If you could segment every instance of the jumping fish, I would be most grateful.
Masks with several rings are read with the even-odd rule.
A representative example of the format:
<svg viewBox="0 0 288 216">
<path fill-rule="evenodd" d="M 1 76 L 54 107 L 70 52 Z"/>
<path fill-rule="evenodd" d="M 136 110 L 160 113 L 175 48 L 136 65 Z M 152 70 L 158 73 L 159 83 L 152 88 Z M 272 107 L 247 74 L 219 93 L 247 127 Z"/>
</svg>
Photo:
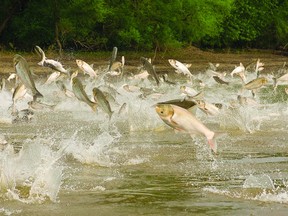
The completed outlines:
<svg viewBox="0 0 288 216">
<path fill-rule="evenodd" d="M 176 83 L 172 81 L 168 80 L 168 76 L 166 73 L 160 77 L 164 80 L 162 81 L 171 85 L 176 85 Z"/>
<path fill-rule="evenodd" d="M 209 129 L 191 113 L 185 109 L 181 107 L 175 105 L 169 104 L 157 104 L 155 109 L 160 118 L 168 125 L 176 130 L 181 131 L 183 131 L 189 133 L 191 137 L 198 134 L 204 135 L 207 139 L 210 147 L 213 151 L 215 153 L 217 153 L 217 144 L 215 138 L 215 132 L 214 132 Z"/>
<path fill-rule="evenodd" d="M 117 57 L 117 53 L 118 49 L 117 47 L 113 47 L 112 54 L 111 58 L 110 59 L 109 64 L 108 71 L 111 71 L 112 66 L 115 61 Z"/>
<path fill-rule="evenodd" d="M 117 76 L 121 74 L 122 72 L 123 64 L 121 62 L 117 61 L 113 63 L 111 67 L 109 72 L 108 73 L 113 76 Z"/>
<path fill-rule="evenodd" d="M 260 62 L 260 59 L 258 59 L 256 63 L 255 74 L 256 72 L 256 77 L 258 78 L 260 73 L 258 72 L 262 72 L 260 71 L 264 70 L 264 63 Z"/>
<path fill-rule="evenodd" d="M 191 97 L 193 97 L 198 94 L 198 92 L 192 88 L 185 86 L 180 86 L 180 91 L 185 94 Z"/>
<path fill-rule="evenodd" d="M 229 82 L 225 81 L 218 76 L 213 76 L 213 78 L 217 83 L 222 84 L 229 85 Z"/>
<path fill-rule="evenodd" d="M 98 107 L 102 107 L 100 108 L 109 115 L 109 118 L 110 120 L 113 113 L 113 111 L 111 109 L 109 102 L 106 98 L 102 91 L 98 88 L 94 87 L 92 91 L 93 91 L 93 95 L 95 102 L 100 106 Z"/>
<path fill-rule="evenodd" d="M 157 74 L 156 73 L 156 72 L 153 66 L 148 60 L 147 58 L 141 57 L 140 60 L 143 65 L 143 67 L 146 71 L 147 70 L 148 73 L 154 77 L 157 84 L 158 86 L 160 82 Z"/>
<path fill-rule="evenodd" d="M 76 59 L 76 63 L 80 70 L 83 71 L 84 74 L 88 74 L 91 78 L 95 78 L 97 77 L 97 73 L 95 72 L 91 66 L 84 61 L 82 60 Z"/>
<path fill-rule="evenodd" d="M 254 90 L 259 88 L 266 84 L 268 82 L 267 78 L 263 77 L 258 77 L 260 78 L 257 78 L 249 82 L 242 87 L 248 90 Z"/>
<path fill-rule="evenodd" d="M 192 75 L 187 66 L 188 65 L 185 65 L 182 63 L 174 59 L 168 59 L 168 63 L 169 62 L 171 66 L 175 68 L 177 73 L 184 73 L 182 74 L 189 76 L 187 77 L 192 78 Z"/>
<path fill-rule="evenodd" d="M 144 71 L 141 73 L 140 73 L 128 78 L 129 79 L 146 79 L 149 75 L 149 74 L 146 70 Z"/>
<path fill-rule="evenodd" d="M 219 108 L 213 104 L 207 102 L 203 100 L 197 100 L 197 104 L 198 108 L 208 115 L 210 115 L 214 116 L 219 114 Z"/>
<path fill-rule="evenodd" d="M 235 68 L 230 74 L 233 78 L 234 75 L 235 74 L 239 75 L 243 83 L 246 83 L 245 69 L 244 65 L 240 62 L 240 65 L 236 67 Z"/>
<path fill-rule="evenodd" d="M 251 90 L 253 97 L 255 97 L 255 93 L 257 89 L 261 88 L 263 86 L 268 82 L 267 78 L 263 77 L 259 77 L 249 82 L 243 86 L 244 89 Z"/>
<path fill-rule="evenodd" d="M 61 91 L 68 97 L 71 98 L 75 97 L 74 93 L 66 88 L 66 87 L 62 81 L 58 80 L 57 79 L 56 84 Z"/>
<path fill-rule="evenodd" d="M 50 84 L 56 80 L 56 79 L 60 77 L 61 73 L 62 72 L 56 71 L 54 72 L 50 75 L 45 83 L 46 84 Z"/>
<path fill-rule="evenodd" d="M 12 96 L 13 106 L 17 101 L 18 100 L 22 98 L 26 95 L 27 91 L 27 89 L 24 84 L 19 84 L 15 89 Z"/>
<path fill-rule="evenodd" d="M 81 82 L 80 81 L 77 77 L 74 77 L 72 80 L 72 89 L 74 93 L 76 98 L 81 101 L 84 102 L 90 106 L 95 113 L 97 107 L 97 103 L 91 101 L 88 97 Z"/>
<path fill-rule="evenodd" d="M 23 98 L 24 98 L 27 93 L 27 89 L 24 84 L 20 83 L 16 86 L 16 87 L 13 92 L 12 99 L 12 105 L 8 108 L 13 110 L 11 110 L 11 114 L 15 116 L 18 112 L 16 108 L 16 104 L 17 100 L 19 100 Z"/>
<path fill-rule="evenodd" d="M 203 92 L 198 92 L 192 88 L 185 86 L 180 86 L 180 91 L 188 96 L 185 97 L 190 100 L 202 100 L 204 96 L 204 92 L 202 91 Z"/>
<path fill-rule="evenodd" d="M 33 97 L 34 101 L 35 100 L 39 97 L 43 97 L 43 95 L 37 90 L 33 79 L 32 80 L 32 75 L 30 69 L 26 60 L 21 56 L 17 54 L 16 53 L 13 60 L 17 75 L 25 86 L 26 88 L 31 90 Z"/>
<path fill-rule="evenodd" d="M 209 69 L 207 69 L 206 72 L 207 75 L 211 77 L 216 76 L 220 78 L 220 79 L 224 79 L 225 75 L 226 77 L 226 72 L 219 72 Z"/>
<path fill-rule="evenodd" d="M 196 113 L 197 103 L 195 101 L 187 100 L 185 98 L 183 99 L 177 99 L 161 102 L 157 103 L 157 105 L 166 104 L 170 104 L 178 106 L 183 108 L 193 113 L 194 114 Z"/>
<path fill-rule="evenodd" d="M 273 80 L 274 84 L 273 82 L 274 90 L 275 90 L 280 83 L 280 85 L 283 84 L 288 84 L 288 73 L 287 73 L 283 75 L 278 78 L 275 78 L 274 76 Z"/>
<path fill-rule="evenodd" d="M 206 71 L 206 74 L 212 77 L 214 76 L 218 76 L 220 79 L 224 79 L 225 75 L 226 77 L 226 72 L 221 72 L 223 73 L 216 71 L 220 64 L 218 63 L 214 65 L 214 64 L 209 62 L 209 67 Z"/>
<path fill-rule="evenodd" d="M 43 50 L 38 46 L 37 47 L 36 45 L 35 50 L 41 57 L 41 61 L 37 63 L 39 64 L 38 65 L 51 68 L 52 69 L 63 73 L 67 73 L 68 72 L 63 66 L 61 63 L 52 59 L 47 59 Z"/>
<path fill-rule="evenodd" d="M 113 76 L 117 76 L 121 75 L 121 76 L 123 75 L 125 60 L 124 56 L 122 56 L 121 60 L 123 61 L 119 62 L 121 61 L 116 61 L 118 48 L 116 47 L 114 47 L 112 53 L 112 55 L 109 62 L 108 73 L 109 75 Z"/>
<path fill-rule="evenodd" d="M 35 110 L 52 110 L 54 109 L 56 105 L 52 105 L 39 102 L 35 101 L 29 101 L 28 104 L 30 109 Z"/>
</svg>

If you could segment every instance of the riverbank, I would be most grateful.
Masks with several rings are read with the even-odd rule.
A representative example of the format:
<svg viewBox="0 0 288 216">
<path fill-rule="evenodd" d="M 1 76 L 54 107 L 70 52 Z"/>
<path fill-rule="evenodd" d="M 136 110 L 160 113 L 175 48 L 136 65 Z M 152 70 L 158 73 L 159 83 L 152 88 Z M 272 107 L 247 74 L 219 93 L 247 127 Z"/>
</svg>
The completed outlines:
<svg viewBox="0 0 288 216">
<path fill-rule="evenodd" d="M 189 47 L 187 48 L 164 52 L 151 53 L 124 51 L 118 50 L 118 55 L 117 60 L 121 60 L 121 56 L 125 56 L 125 67 L 128 72 L 137 73 L 137 69 L 140 65 L 140 57 L 143 56 L 152 59 L 157 72 L 173 72 L 174 70 L 168 62 L 168 59 L 173 58 L 182 62 L 192 64 L 189 70 L 193 73 L 203 72 L 207 69 L 209 61 L 214 64 L 220 63 L 218 70 L 222 72 L 230 72 L 241 62 L 245 66 L 251 65 L 249 66 L 253 68 L 253 63 L 254 65 L 259 57 L 265 65 L 264 73 L 271 73 L 279 70 L 288 59 L 288 57 L 279 52 L 271 50 L 256 50 L 234 51 L 217 52 L 213 51 L 204 51 L 194 47 Z M 63 64 L 65 68 L 70 68 L 73 70 L 77 70 L 77 66 L 75 62 L 76 59 L 81 59 L 89 64 L 93 65 L 94 69 L 100 68 L 104 68 L 108 65 L 111 52 L 72 52 L 74 51 L 64 52 L 61 57 L 57 52 L 45 51 L 48 58 L 51 58 L 59 61 Z M 13 56 L 17 53 L 25 57 L 34 73 L 41 74 L 46 74 L 51 72 L 51 70 L 37 65 L 41 58 L 34 52 L 1 52 L 0 54 L 0 74 L 7 76 L 12 73 L 14 73 L 13 62 Z"/>
</svg>

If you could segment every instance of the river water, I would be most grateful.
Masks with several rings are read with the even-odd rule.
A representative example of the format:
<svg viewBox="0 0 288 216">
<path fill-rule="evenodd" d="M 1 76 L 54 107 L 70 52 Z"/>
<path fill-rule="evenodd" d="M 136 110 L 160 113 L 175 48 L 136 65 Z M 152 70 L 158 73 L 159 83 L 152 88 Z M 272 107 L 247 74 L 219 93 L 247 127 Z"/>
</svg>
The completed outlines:
<svg viewBox="0 0 288 216">
<path fill-rule="evenodd" d="M 237 94 L 253 99 L 252 94 L 247 90 L 241 92 L 241 79 L 229 75 L 225 78 L 231 84 L 221 85 L 204 73 L 195 74 L 193 86 L 181 74 L 169 75 L 170 79 L 179 82 L 175 85 L 162 83 L 158 88 L 153 80 L 137 80 L 106 76 L 102 79 L 92 81 L 80 74 L 81 81 L 86 85 L 85 89 L 89 96 L 93 87 L 97 86 L 104 91 L 104 81 L 118 92 L 110 91 L 116 101 L 110 101 L 114 113 L 110 121 L 107 115 L 100 109 L 95 113 L 86 104 L 75 99 L 66 97 L 57 87 L 55 83 L 46 86 L 43 78 L 35 78 L 37 87 L 44 96 L 42 103 L 57 105 L 52 109 L 34 110 L 34 116 L 30 122 L 13 122 L 9 109 L 12 102 L 12 94 L 9 88 L 2 90 L 0 94 L 1 105 L 0 110 L 0 131 L 8 142 L 8 146 L 0 152 L 0 215 L 187 215 L 287 215 L 288 199 L 288 109 L 287 105 L 288 97 L 284 90 L 285 86 L 280 86 L 273 92 L 272 81 L 258 91 L 254 99 L 257 104 L 237 106 L 231 110 L 230 105 L 237 103 Z M 198 109 L 195 114 L 209 129 L 223 134 L 218 139 L 218 155 L 212 154 L 204 137 L 191 138 L 188 134 L 175 132 L 163 123 L 155 111 L 154 105 L 158 102 L 184 98 L 179 88 L 183 85 L 192 87 L 197 91 L 203 91 L 205 100 L 211 103 L 221 103 L 222 107 L 218 115 L 210 116 Z M 153 89 L 153 94 L 144 94 L 139 90 L 128 92 L 123 89 L 123 83 Z M 17 110 L 26 109 L 28 98 L 17 101 Z M 117 113 L 123 103 L 127 104 L 126 112 Z M 255 73 L 248 72 L 247 80 L 255 79 Z M 200 86 L 196 80 L 202 80 L 205 86 Z M 69 81 L 65 81 L 67 88 L 71 89 Z"/>
</svg>

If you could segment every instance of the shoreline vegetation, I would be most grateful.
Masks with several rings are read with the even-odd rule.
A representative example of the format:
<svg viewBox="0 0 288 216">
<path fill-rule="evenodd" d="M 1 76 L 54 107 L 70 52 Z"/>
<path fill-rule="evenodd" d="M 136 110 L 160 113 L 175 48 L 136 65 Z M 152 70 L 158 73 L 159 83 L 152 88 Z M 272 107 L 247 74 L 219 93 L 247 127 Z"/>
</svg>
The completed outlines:
<svg viewBox="0 0 288 216">
<path fill-rule="evenodd" d="M 152 63 L 155 67 L 157 72 L 174 72 L 173 68 L 169 65 L 168 60 L 170 58 L 178 60 L 185 63 L 192 63 L 190 70 L 193 73 L 205 72 L 209 62 L 213 63 L 220 63 L 219 71 L 231 71 L 242 62 L 245 66 L 257 61 L 258 57 L 265 65 L 264 73 L 268 73 L 279 70 L 288 59 L 288 53 L 279 50 L 243 49 L 216 50 L 202 50 L 193 46 L 188 47 L 158 52 L 123 51 L 118 49 L 118 55 L 117 59 L 120 60 L 123 55 L 125 58 L 125 68 L 130 72 L 137 73 L 137 69 L 140 65 L 140 57 L 152 58 Z M 73 70 L 77 70 L 76 59 L 80 59 L 94 66 L 94 70 L 98 67 L 106 67 L 109 63 L 112 51 L 93 51 L 89 52 L 85 51 L 71 51 L 73 50 L 64 51 L 60 56 L 58 52 L 51 50 L 45 50 L 47 57 L 60 61 L 66 68 L 70 68 Z M 0 53 L 0 74 L 7 75 L 14 73 L 13 62 L 13 58 L 15 54 L 20 54 L 26 59 L 33 72 L 39 74 L 46 74 L 51 72 L 50 69 L 37 65 L 41 58 L 33 51 L 27 52 L 12 50 L 2 50 Z"/>
</svg>

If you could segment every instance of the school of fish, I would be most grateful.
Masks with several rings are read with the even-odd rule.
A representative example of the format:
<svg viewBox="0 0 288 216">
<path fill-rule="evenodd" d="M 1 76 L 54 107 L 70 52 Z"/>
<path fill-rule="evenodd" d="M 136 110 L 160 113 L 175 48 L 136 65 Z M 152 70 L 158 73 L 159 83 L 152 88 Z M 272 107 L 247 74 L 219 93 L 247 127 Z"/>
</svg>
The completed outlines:
<svg viewBox="0 0 288 216">
<path fill-rule="evenodd" d="M 252 72 L 255 78 L 247 81 L 247 71 L 244 65 L 241 63 L 232 70 L 229 77 L 224 73 L 218 71 L 218 64 L 209 63 L 209 67 L 206 72 L 218 85 L 223 85 L 228 86 L 236 83 L 241 86 L 238 95 L 235 95 L 236 100 L 230 101 L 228 106 L 220 103 L 212 103 L 204 97 L 210 93 L 205 88 L 205 80 L 196 79 L 194 75 L 189 71 L 190 64 L 183 63 L 174 59 L 168 59 L 169 64 L 175 69 L 176 75 L 182 79 L 177 80 L 170 80 L 169 74 L 163 74 L 157 73 L 156 67 L 152 64 L 151 59 L 144 57 L 140 57 L 139 66 L 139 73 L 124 71 L 125 63 L 125 59 L 123 55 L 121 61 L 117 61 L 117 47 L 113 48 L 112 55 L 106 71 L 94 70 L 93 66 L 80 59 L 76 59 L 76 64 L 80 72 L 67 69 L 58 61 L 47 58 L 43 50 L 37 45 L 34 50 L 40 55 L 41 61 L 37 64 L 40 66 L 50 68 L 51 72 L 46 81 L 43 85 L 50 85 L 54 83 L 59 89 L 58 93 L 84 104 L 90 107 L 93 112 L 103 112 L 111 120 L 114 115 L 121 115 L 122 112 L 128 114 L 127 101 L 123 102 L 116 101 L 115 97 L 123 91 L 131 93 L 140 92 L 143 100 L 148 97 L 153 98 L 155 103 L 151 104 L 154 108 L 156 113 L 160 118 L 155 121 L 161 120 L 173 130 L 187 133 L 192 137 L 199 135 L 205 137 L 209 146 L 213 153 L 217 154 L 217 144 L 216 139 L 218 135 L 226 131 L 215 131 L 201 121 L 201 118 L 197 117 L 197 110 L 201 111 L 208 116 L 215 116 L 222 112 L 224 106 L 228 109 L 236 109 L 241 106 L 258 106 L 255 99 L 260 88 L 267 86 L 271 82 L 276 92 L 278 85 L 288 85 L 288 72 L 285 63 L 278 74 L 262 74 L 265 65 L 258 59 Z M 11 74 L 7 80 L 8 83 L 15 78 L 15 84 L 11 91 L 11 98 L 12 104 L 10 108 L 14 123 L 21 121 L 27 122 L 31 121 L 34 112 L 45 109 L 53 110 L 56 104 L 47 104 L 42 101 L 45 95 L 39 91 L 35 83 L 37 76 L 31 72 L 29 64 L 23 56 L 16 54 L 13 59 L 13 63 L 15 70 L 15 74 Z M 159 98 L 166 93 L 160 90 L 161 85 L 166 85 L 170 88 L 179 88 L 179 94 L 178 98 L 173 97 L 168 100 L 161 101 Z M 17 101 L 27 98 L 27 109 L 17 110 Z M 114 84 L 113 77 L 118 79 L 125 80 L 126 83 L 119 88 Z M 86 91 L 86 85 L 92 86 L 92 91 Z M 149 85 L 141 86 L 143 82 L 149 83 Z M 245 96 L 247 92 L 251 92 L 251 96 Z M 2 92 L 5 87 L 5 82 L 2 86 Z M 167 133 L 172 133 L 167 127 Z M 284 91 L 288 94 L 287 87 Z M 118 106 L 117 111 L 114 106 Z"/>
</svg>

